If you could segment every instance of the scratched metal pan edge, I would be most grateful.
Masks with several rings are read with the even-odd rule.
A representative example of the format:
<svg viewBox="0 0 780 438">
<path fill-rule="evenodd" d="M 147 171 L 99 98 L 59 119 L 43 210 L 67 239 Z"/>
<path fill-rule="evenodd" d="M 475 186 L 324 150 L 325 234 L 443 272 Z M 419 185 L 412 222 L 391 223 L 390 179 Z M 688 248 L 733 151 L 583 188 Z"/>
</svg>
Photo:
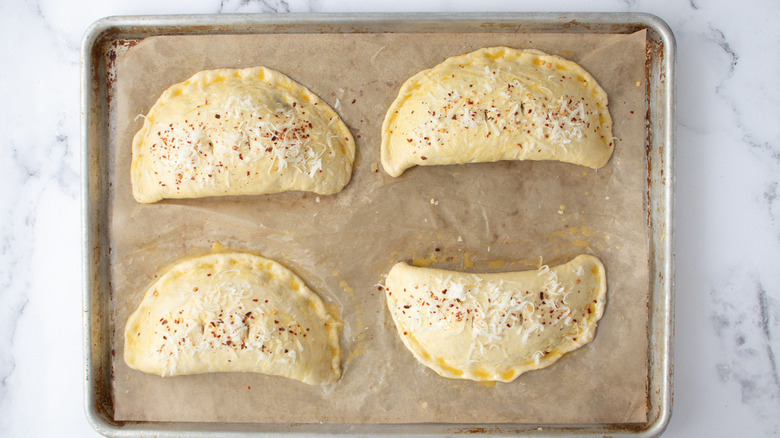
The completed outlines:
<svg viewBox="0 0 780 438">
<path fill-rule="evenodd" d="M 674 199 L 675 85 L 676 43 L 669 26 L 655 15 L 641 13 L 413 13 L 393 14 L 372 13 L 368 14 L 316 14 L 186 15 L 108 17 L 95 22 L 86 32 L 81 44 L 82 236 L 82 282 L 84 378 L 84 405 L 87 419 L 96 431 L 107 436 L 243 436 L 272 435 L 319 436 L 324 435 L 361 436 L 396 436 L 400 435 L 439 436 L 457 434 L 564 436 L 600 435 L 653 437 L 663 433 L 671 417 L 673 393 L 674 273 Z M 597 33 L 627 33 L 642 29 L 648 30 L 648 91 L 647 176 L 646 199 L 650 272 L 648 336 L 648 422 L 640 424 L 282 424 L 151 422 L 117 421 L 113 419 L 111 344 L 109 325 L 108 222 L 106 190 L 109 170 L 107 142 L 108 72 L 104 49 L 107 44 L 159 35 L 196 35 L 222 33 L 287 33 L 464 32 L 507 31 L 507 26 L 521 26 L 524 32 Z"/>
</svg>

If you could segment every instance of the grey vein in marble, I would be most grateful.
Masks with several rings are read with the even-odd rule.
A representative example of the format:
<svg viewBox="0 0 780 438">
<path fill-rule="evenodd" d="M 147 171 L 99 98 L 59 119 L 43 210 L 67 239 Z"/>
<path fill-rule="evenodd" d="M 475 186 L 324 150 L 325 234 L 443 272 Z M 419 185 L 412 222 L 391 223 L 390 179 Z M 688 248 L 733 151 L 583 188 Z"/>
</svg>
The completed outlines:
<svg viewBox="0 0 780 438">
<path fill-rule="evenodd" d="M 767 356 L 770 363 L 771 373 L 774 383 L 776 392 L 775 397 L 780 396 L 780 376 L 778 376 L 778 370 L 776 358 L 773 346 L 773 338 L 771 324 L 771 309 L 768 301 L 767 292 L 760 283 L 758 286 L 758 298 L 760 314 L 760 326 L 765 337 Z"/>
<path fill-rule="evenodd" d="M 780 406 L 780 380 L 778 373 L 776 356 L 777 342 L 772 334 L 780 330 L 779 303 L 768 295 L 762 284 L 756 283 L 753 296 L 745 294 L 736 284 L 731 284 L 722 290 L 710 292 L 716 307 L 711 319 L 714 330 L 720 341 L 723 354 L 715 367 L 722 383 L 736 382 L 740 388 L 742 402 L 751 408 L 767 427 L 767 432 L 775 433 L 779 430 L 777 424 L 772 425 Z M 736 301 L 726 301 L 727 296 L 740 296 L 744 298 Z M 734 271 L 733 276 L 741 278 L 742 274 Z"/>
<path fill-rule="evenodd" d="M 770 219 L 772 227 L 775 229 L 776 236 L 780 241 L 780 224 L 778 224 L 778 216 L 780 216 L 780 202 L 778 202 L 778 182 L 774 181 L 768 185 L 762 196 L 766 206 L 767 213 Z"/>
<path fill-rule="evenodd" d="M 727 54 L 730 59 L 729 77 L 733 77 L 734 74 L 734 70 L 737 65 L 739 58 L 726 40 L 725 36 L 722 30 L 715 28 L 710 25 L 709 28 L 710 31 L 708 37 L 710 41 L 715 43 Z M 720 86 L 717 88 L 718 90 Z"/>
<path fill-rule="evenodd" d="M 221 0 L 220 3 L 218 12 L 223 13 L 285 13 L 290 12 L 290 6 L 287 0 Z"/>
</svg>

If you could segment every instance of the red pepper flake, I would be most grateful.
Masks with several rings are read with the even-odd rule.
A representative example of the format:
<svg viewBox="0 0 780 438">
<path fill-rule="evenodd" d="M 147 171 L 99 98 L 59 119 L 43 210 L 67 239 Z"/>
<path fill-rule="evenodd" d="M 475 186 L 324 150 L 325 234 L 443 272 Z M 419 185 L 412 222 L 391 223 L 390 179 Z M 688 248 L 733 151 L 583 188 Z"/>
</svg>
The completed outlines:
<svg viewBox="0 0 780 438">
<path fill-rule="evenodd" d="M 218 119 L 220 119 L 221 116 L 219 114 L 215 114 L 215 118 Z"/>
<path fill-rule="evenodd" d="M 423 160 L 427 160 L 427 157 L 425 156 L 421 156 L 422 161 Z"/>
<path fill-rule="evenodd" d="M 352 99 L 354 100 L 350 103 L 355 104 L 356 103 L 356 99 Z"/>
</svg>

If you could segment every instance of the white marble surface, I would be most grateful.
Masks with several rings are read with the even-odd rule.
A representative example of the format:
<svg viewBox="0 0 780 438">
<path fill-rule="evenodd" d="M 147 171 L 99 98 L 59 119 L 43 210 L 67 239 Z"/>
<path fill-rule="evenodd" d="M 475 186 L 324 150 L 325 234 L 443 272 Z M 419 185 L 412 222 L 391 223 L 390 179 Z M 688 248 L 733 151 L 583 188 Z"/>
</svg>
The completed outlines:
<svg viewBox="0 0 780 438">
<path fill-rule="evenodd" d="M 539 11 L 642 11 L 657 14 L 672 27 L 678 43 L 676 181 L 676 337 L 673 415 L 665 437 L 711 436 L 780 436 L 780 126 L 780 28 L 775 23 L 780 14 L 780 4 L 775 0 L 734 2 L 727 0 L 650 1 L 638 0 L 544 1 L 482 0 L 478 2 L 435 0 L 195 0 L 172 2 L 153 0 L 84 0 L 69 2 L 53 0 L 0 1 L 0 132 L 2 136 L 0 230 L 0 436 L 95 436 L 84 415 L 83 394 L 80 234 L 79 49 L 81 37 L 89 24 L 103 16 L 133 14 L 264 12 Z"/>
</svg>

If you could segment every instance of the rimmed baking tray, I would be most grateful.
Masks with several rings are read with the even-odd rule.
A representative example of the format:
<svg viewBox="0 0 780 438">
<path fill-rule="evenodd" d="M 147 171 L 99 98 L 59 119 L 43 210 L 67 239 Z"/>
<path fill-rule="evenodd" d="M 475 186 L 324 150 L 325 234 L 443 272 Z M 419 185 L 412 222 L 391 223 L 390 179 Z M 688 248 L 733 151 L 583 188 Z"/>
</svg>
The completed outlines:
<svg viewBox="0 0 780 438">
<path fill-rule="evenodd" d="M 672 400 L 673 270 L 673 222 L 674 71 L 675 45 L 671 31 L 659 18 L 646 14 L 613 14 L 504 13 L 484 14 L 235 15 L 198 16 L 113 17 L 96 22 L 85 35 L 82 48 L 83 229 L 84 237 L 83 270 L 84 291 L 85 381 L 86 409 L 89 420 L 100 433 L 113 436 L 157 435 L 162 436 L 251 435 L 262 434 L 419 435 L 483 434 L 556 436 L 562 435 L 656 436 L 662 432 L 669 420 Z M 297 34 L 493 32 L 630 34 L 643 29 L 647 31 L 646 89 L 647 105 L 645 209 L 647 217 L 649 276 L 647 374 L 647 422 L 639 424 L 559 424 L 551 423 L 495 424 L 463 423 L 366 424 L 210 423 L 115 421 L 114 410 L 110 298 L 112 290 L 109 260 L 109 175 L 113 163 L 109 158 L 108 146 L 111 127 L 109 109 L 115 90 L 115 61 L 128 47 L 147 37 L 163 35 Z"/>
</svg>

